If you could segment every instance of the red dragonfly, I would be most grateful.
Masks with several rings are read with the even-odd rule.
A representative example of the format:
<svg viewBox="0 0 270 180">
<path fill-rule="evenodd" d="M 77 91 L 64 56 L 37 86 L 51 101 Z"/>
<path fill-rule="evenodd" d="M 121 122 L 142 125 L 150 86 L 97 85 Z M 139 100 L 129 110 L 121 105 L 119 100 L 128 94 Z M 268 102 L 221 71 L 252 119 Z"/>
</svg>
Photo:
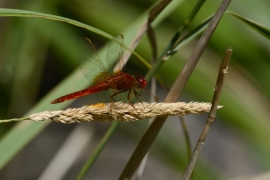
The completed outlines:
<svg viewBox="0 0 270 180">
<path fill-rule="evenodd" d="M 122 57 L 123 53 L 123 44 L 124 38 L 121 34 L 116 36 L 110 41 L 106 57 L 107 62 L 107 66 L 102 62 L 98 55 L 94 45 L 90 39 L 84 38 L 79 40 L 77 46 L 77 51 L 80 69 L 85 78 L 95 85 L 93 85 L 85 89 L 65 95 L 56 99 L 51 102 L 53 104 L 60 103 L 69 100 L 92 94 L 103 91 L 107 91 L 109 89 L 113 89 L 114 91 L 110 96 L 110 102 L 115 101 L 114 96 L 124 92 L 128 92 L 128 100 L 131 105 L 132 94 L 134 94 L 137 99 L 139 94 L 135 89 L 143 89 L 147 85 L 147 81 L 144 77 L 140 76 L 135 77 L 129 74 L 122 72 L 121 70 L 124 64 Z M 116 72 L 110 73 L 106 67 L 113 67 L 119 60 Z"/>
</svg>

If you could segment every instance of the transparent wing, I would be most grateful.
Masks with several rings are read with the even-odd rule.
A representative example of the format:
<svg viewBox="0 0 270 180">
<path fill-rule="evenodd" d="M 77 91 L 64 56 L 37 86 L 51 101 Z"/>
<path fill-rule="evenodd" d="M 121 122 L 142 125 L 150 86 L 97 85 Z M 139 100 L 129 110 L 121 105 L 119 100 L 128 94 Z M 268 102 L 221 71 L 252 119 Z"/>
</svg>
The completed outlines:
<svg viewBox="0 0 270 180">
<path fill-rule="evenodd" d="M 122 34 L 119 34 L 112 38 L 112 39 L 109 43 L 106 58 L 108 67 L 111 69 L 113 69 L 117 62 L 116 72 L 117 71 L 121 71 L 122 68 L 124 63 L 123 62 L 122 55 L 123 57 L 123 46 L 124 38 Z"/>
<path fill-rule="evenodd" d="M 90 80 L 90 83 L 95 83 L 104 79 L 109 76 L 109 72 L 108 72 L 107 68 L 101 60 L 98 55 L 94 45 L 90 39 L 86 38 L 80 38 L 77 43 L 77 52 L 80 69 L 82 73 L 89 82 Z"/>
</svg>

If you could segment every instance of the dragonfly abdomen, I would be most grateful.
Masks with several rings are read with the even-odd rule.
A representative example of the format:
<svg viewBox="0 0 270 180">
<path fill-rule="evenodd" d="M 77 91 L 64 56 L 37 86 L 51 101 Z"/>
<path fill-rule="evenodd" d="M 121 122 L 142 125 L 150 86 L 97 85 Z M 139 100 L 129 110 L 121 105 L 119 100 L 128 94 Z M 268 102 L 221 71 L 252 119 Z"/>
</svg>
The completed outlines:
<svg viewBox="0 0 270 180">
<path fill-rule="evenodd" d="M 85 89 L 75 92 L 71 93 L 56 99 L 50 103 L 53 104 L 60 103 L 66 101 L 77 98 L 88 95 L 96 93 L 101 91 L 105 91 L 109 89 L 110 87 L 110 85 L 108 83 L 103 82 L 99 83 L 95 85 Z"/>
</svg>

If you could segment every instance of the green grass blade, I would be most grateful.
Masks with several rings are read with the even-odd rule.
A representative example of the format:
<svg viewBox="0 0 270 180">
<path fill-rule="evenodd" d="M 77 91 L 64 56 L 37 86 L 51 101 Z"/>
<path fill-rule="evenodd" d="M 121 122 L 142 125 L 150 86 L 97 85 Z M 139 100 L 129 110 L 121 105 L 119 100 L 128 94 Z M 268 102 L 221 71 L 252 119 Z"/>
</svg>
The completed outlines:
<svg viewBox="0 0 270 180">
<path fill-rule="evenodd" d="M 246 18 L 242 16 L 240 16 L 240 15 L 230 11 L 225 11 L 228 13 L 236 17 L 245 23 L 250 27 L 268 39 L 270 39 L 270 29 L 250 19 Z"/>
<path fill-rule="evenodd" d="M 112 36 L 105 32 L 96 28 L 85 24 L 71 19 L 54 15 L 53 15 L 42 13 L 32 11 L 20 10 L 16 9 L 12 9 L 0 8 L 0 16 L 8 16 L 19 17 L 23 17 L 42 18 L 47 19 L 64 22 L 83 28 L 96 33 L 109 39 L 113 38 L 112 37 Z"/>
<path fill-rule="evenodd" d="M 85 24 L 71 19 L 54 15 L 53 15 L 42 13 L 32 11 L 28 11 L 15 9 L 10 9 L 0 8 L 0 16 L 6 16 L 23 17 L 42 18 L 52 20 L 69 23 L 78 27 L 84 28 L 95 33 L 100 35 L 109 39 L 111 39 L 113 36 L 103 31 L 91 26 Z M 148 63 L 138 54 L 127 47 L 126 46 L 122 46 L 132 52 L 146 67 L 150 67 Z"/>
<path fill-rule="evenodd" d="M 118 128 L 120 125 L 120 123 L 118 122 L 114 122 L 107 131 L 106 133 L 101 140 L 90 157 L 85 164 L 76 178 L 76 180 L 80 180 L 84 178 L 84 177 L 91 167 L 92 167 L 99 156 L 99 155 L 102 151 L 110 139 L 110 138 Z"/>
</svg>

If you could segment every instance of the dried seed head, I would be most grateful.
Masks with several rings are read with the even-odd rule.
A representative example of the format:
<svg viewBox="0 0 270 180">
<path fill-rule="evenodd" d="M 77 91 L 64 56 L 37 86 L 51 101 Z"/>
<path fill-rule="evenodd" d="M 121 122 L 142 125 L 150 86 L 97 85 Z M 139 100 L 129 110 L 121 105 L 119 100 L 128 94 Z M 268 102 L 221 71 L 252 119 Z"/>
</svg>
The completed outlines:
<svg viewBox="0 0 270 180">
<path fill-rule="evenodd" d="M 127 103 L 117 102 L 107 104 L 101 103 L 90 105 L 86 105 L 80 108 L 71 108 L 64 110 L 46 111 L 30 115 L 28 118 L 22 118 L 17 120 L 25 120 L 42 121 L 48 119 L 58 122 L 69 124 L 72 123 L 88 122 L 96 120 L 98 121 L 109 122 L 115 121 L 126 122 L 134 121 L 161 116 L 176 116 L 190 114 L 199 114 L 205 112 L 209 112 L 211 108 L 211 104 L 209 103 L 190 102 L 190 103 L 179 102 L 175 103 L 135 103 L 133 106 Z M 16 118 L 12 120 L 4 120 L 0 121 L 1 122 L 5 122 L 16 121 Z M 219 106 L 220 109 L 223 106 Z"/>
</svg>

